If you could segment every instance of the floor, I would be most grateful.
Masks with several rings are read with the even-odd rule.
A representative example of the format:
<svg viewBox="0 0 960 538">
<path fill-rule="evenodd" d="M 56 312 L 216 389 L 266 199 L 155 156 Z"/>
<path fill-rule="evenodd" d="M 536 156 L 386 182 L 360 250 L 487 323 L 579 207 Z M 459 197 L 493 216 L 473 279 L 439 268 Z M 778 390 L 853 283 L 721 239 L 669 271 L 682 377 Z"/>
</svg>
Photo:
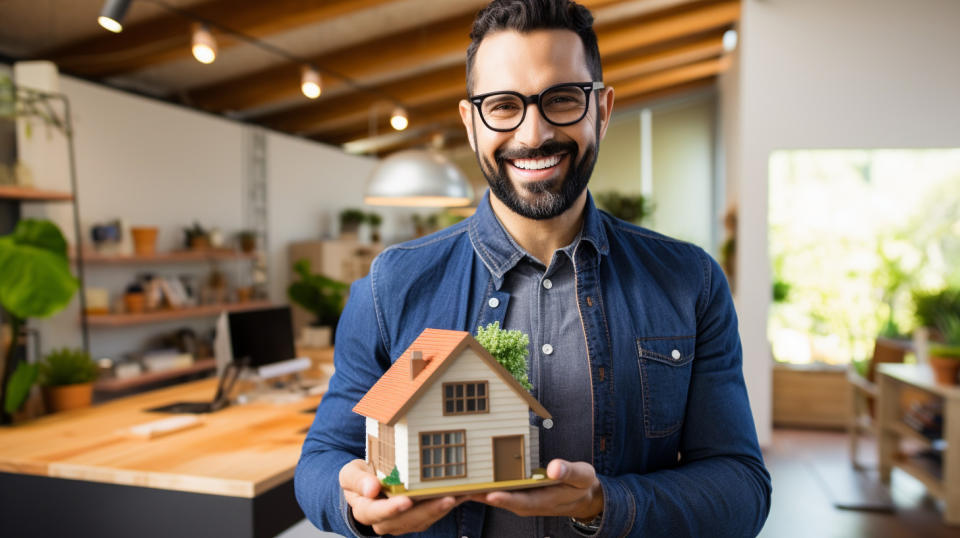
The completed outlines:
<svg viewBox="0 0 960 538">
<path fill-rule="evenodd" d="M 894 514 L 871 511 L 834 509 L 831 497 L 837 494 L 837 483 L 845 483 L 844 478 L 854 475 L 849 464 L 846 433 L 808 430 L 776 429 L 770 447 L 764 451 L 765 462 L 772 476 L 774 490 L 770 515 L 760 536 L 764 538 L 947 538 L 960 538 L 960 527 L 948 527 L 944 525 L 936 502 L 926 494 L 923 485 L 904 473 L 894 470 L 889 493 L 895 507 Z M 331 537 L 338 535 L 318 531 L 308 521 L 304 520 L 279 536 L 282 538 L 308 538 Z M 861 445 L 860 462 L 874 468 L 876 460 L 875 445 L 867 441 Z M 877 476 L 875 471 L 865 474 L 868 483 Z"/>
</svg>

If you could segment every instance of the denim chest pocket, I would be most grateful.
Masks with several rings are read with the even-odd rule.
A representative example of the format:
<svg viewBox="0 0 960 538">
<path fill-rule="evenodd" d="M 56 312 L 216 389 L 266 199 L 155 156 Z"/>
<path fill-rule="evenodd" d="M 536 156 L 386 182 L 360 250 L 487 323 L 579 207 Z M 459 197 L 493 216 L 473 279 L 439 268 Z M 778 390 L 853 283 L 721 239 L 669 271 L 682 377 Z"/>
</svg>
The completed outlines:
<svg viewBox="0 0 960 538">
<path fill-rule="evenodd" d="M 695 350 L 695 337 L 671 337 L 637 338 L 636 342 L 642 390 L 644 426 L 645 435 L 649 438 L 665 437 L 673 434 L 681 428 L 685 414 Z"/>
</svg>

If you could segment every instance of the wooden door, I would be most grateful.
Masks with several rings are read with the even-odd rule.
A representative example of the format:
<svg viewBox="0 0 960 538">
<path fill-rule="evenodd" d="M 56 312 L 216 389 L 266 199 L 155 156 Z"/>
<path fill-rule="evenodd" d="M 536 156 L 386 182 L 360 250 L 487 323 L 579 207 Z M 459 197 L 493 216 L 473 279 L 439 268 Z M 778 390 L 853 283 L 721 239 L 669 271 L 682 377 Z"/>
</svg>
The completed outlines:
<svg viewBox="0 0 960 538">
<path fill-rule="evenodd" d="M 514 436 L 493 437 L 493 452 L 494 480 L 496 481 L 524 479 L 523 435 L 516 435 Z"/>
</svg>

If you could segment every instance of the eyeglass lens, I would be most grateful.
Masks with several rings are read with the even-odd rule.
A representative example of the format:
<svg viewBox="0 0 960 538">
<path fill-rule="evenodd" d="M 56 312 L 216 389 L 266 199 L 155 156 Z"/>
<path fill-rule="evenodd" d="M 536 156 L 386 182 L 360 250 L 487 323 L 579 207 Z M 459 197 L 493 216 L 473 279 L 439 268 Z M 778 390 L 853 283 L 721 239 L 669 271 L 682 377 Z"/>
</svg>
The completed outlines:
<svg viewBox="0 0 960 538">
<path fill-rule="evenodd" d="M 585 114 L 588 100 L 585 90 L 577 86 L 561 86 L 547 91 L 542 96 L 540 102 L 540 112 L 549 121 L 556 124 L 569 124 L 580 120 Z M 481 106 L 481 113 L 485 121 L 492 129 L 513 129 L 519 126 L 524 117 L 525 105 L 523 99 L 516 95 L 506 93 L 493 95 L 484 99 Z"/>
</svg>

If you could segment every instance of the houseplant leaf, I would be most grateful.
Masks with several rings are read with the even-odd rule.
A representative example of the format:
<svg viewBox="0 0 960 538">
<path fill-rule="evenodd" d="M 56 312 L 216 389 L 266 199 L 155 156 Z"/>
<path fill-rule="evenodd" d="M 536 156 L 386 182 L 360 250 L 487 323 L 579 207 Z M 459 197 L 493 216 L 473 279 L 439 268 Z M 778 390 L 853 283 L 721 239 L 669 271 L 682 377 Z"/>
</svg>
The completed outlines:
<svg viewBox="0 0 960 538">
<path fill-rule="evenodd" d="M 37 378 L 38 374 L 38 366 L 21 361 L 7 383 L 4 405 L 4 409 L 7 413 L 11 414 L 18 410 L 29 394 L 30 390 Z"/>
<path fill-rule="evenodd" d="M 0 303 L 10 313 L 20 318 L 47 317 L 68 305 L 79 284 L 71 273 L 66 253 L 66 242 L 56 225 L 49 221 L 28 219 L 20 221 L 12 234 L 0 238 Z"/>
</svg>

